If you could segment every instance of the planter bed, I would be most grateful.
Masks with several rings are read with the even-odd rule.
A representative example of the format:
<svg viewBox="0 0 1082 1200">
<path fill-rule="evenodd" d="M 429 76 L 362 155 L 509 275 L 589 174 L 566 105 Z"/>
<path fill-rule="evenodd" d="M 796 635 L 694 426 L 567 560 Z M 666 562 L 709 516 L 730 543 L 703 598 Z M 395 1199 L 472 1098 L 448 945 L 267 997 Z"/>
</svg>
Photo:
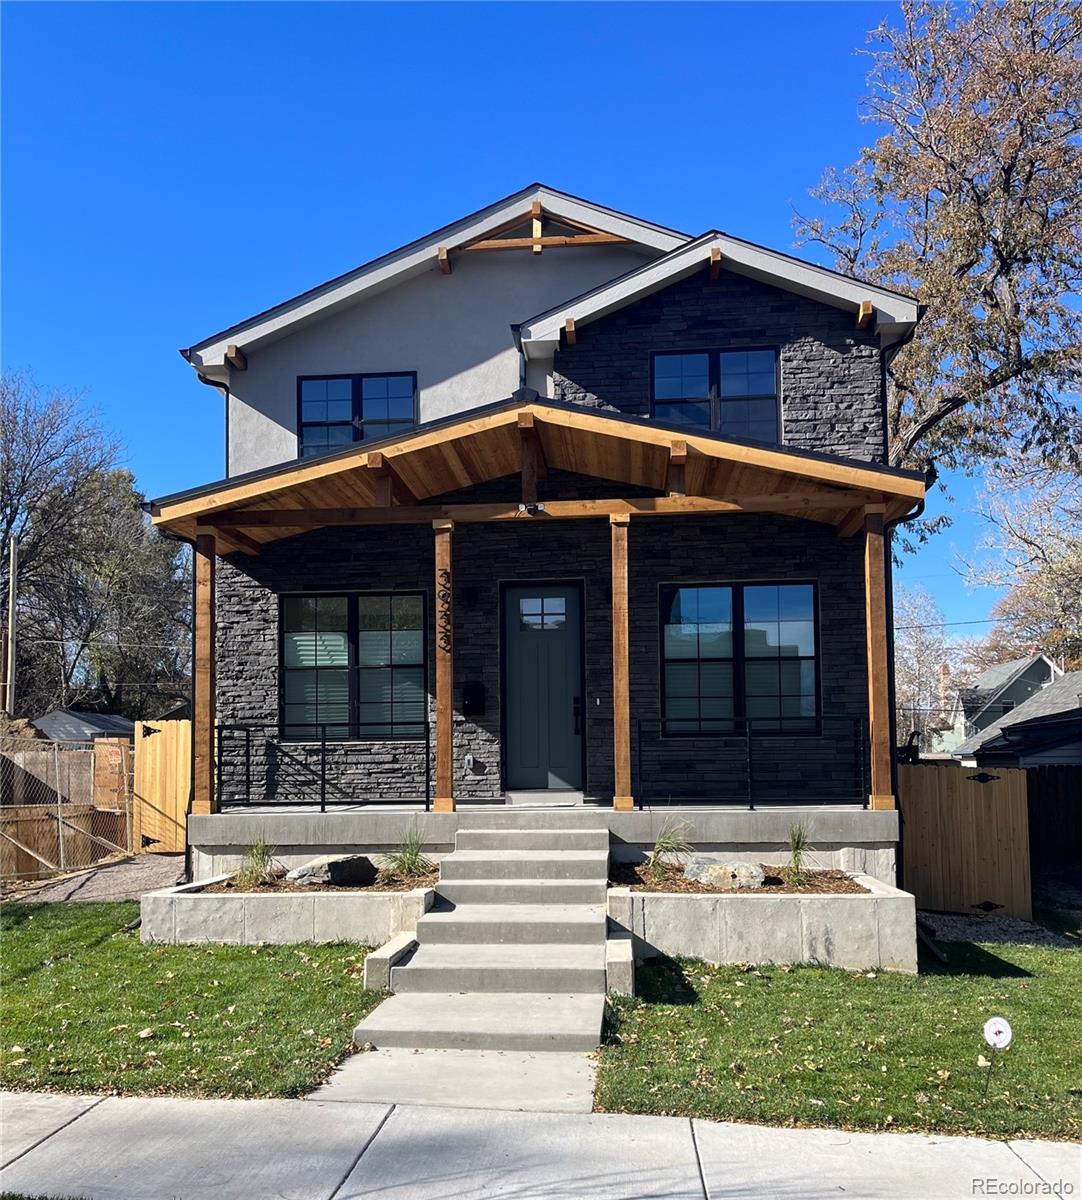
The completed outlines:
<svg viewBox="0 0 1082 1200">
<path fill-rule="evenodd" d="M 661 892 L 611 886 L 608 892 L 608 914 L 611 923 L 631 934 L 636 961 L 661 956 L 698 958 L 712 963 L 817 964 L 855 970 L 885 970 L 915 973 L 917 964 L 914 896 L 865 875 L 855 874 L 851 877 L 861 890 L 848 894 L 811 893 L 787 894 L 778 889 L 738 892 Z"/>
<path fill-rule="evenodd" d="M 409 890 L 381 890 L 375 886 L 332 889 L 308 886 L 298 890 L 276 890 L 271 887 L 248 893 L 234 888 L 215 891 L 206 890 L 232 879 L 232 875 L 223 875 L 192 883 L 145 894 L 141 900 L 141 940 L 150 943 L 283 944 L 345 941 L 378 947 L 397 934 L 413 930 L 418 918 L 433 905 L 434 893 L 430 887 L 414 887 Z"/>
<path fill-rule="evenodd" d="M 628 887 L 634 892 L 724 895 L 776 895 L 867 894 L 868 889 L 858 882 L 855 876 L 840 870 L 804 870 L 804 884 L 795 887 L 783 878 L 783 868 L 760 863 L 765 877 L 762 887 L 736 891 L 685 878 L 682 866 L 664 863 L 654 874 L 649 874 L 644 863 L 613 863 L 610 869 L 611 882 L 613 886 Z"/>
</svg>

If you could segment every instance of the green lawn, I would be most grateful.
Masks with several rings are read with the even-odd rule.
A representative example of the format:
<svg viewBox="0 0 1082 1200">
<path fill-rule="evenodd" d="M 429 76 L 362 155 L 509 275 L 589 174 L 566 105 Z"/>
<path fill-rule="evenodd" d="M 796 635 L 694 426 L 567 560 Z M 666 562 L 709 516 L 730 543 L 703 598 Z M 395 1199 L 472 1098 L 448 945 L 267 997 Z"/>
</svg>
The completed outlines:
<svg viewBox="0 0 1082 1200">
<path fill-rule="evenodd" d="M 348 945 L 275 947 L 145 946 L 124 927 L 138 915 L 138 904 L 128 903 L 5 905 L 0 918 L 0 971 L 4 987 L 0 1016 L 0 1086 L 23 1089 L 217 1096 L 296 1096 L 313 1089 L 349 1049 L 353 1027 L 382 997 L 362 987 L 363 947 Z"/>
<path fill-rule="evenodd" d="M 618 999 L 611 1014 L 608 1041 L 601 1054 L 596 1107 L 605 1111 L 671 1114 L 764 1123 L 923 1130 L 1005 1136 L 1082 1137 L 1082 950 L 947 944 L 950 965 L 922 962 L 919 977 L 872 973 L 861 975 L 810 967 L 744 969 L 664 960 L 638 969 L 638 997 Z M 998 1058 L 991 1081 L 977 1059 L 989 1056 L 980 1029 L 990 1015 L 1005 1015 L 1014 1028 L 1014 1045 Z"/>
</svg>

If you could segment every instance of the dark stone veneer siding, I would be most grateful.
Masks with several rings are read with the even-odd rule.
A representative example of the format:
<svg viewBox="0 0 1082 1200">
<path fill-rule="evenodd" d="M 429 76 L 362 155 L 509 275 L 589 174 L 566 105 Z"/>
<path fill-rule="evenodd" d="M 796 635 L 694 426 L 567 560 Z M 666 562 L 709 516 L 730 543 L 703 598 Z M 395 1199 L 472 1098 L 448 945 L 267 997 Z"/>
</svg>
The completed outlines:
<svg viewBox="0 0 1082 1200">
<path fill-rule="evenodd" d="M 853 314 L 724 270 L 718 280 L 712 282 L 707 269 L 579 329 L 576 344 L 562 346 L 555 358 L 553 385 L 556 399 L 594 406 L 608 406 L 634 416 L 650 416 L 650 353 L 657 351 L 778 347 L 779 353 L 783 443 L 799 448 L 872 461 L 885 461 L 885 429 L 880 358 L 875 331 L 856 329 Z"/>
<path fill-rule="evenodd" d="M 863 716 L 866 711 L 861 538 L 838 539 L 833 528 L 793 518 L 749 515 L 640 519 L 632 522 L 629 548 L 632 722 L 644 721 L 643 778 L 653 797 L 692 795 L 739 803 L 744 797 L 744 751 L 741 743 L 708 739 L 659 739 L 649 725 L 659 717 L 658 585 L 664 581 L 815 580 L 819 584 L 822 708 L 825 715 Z M 612 795 L 610 530 L 607 521 L 524 521 L 459 527 L 454 532 L 455 622 L 455 769 L 457 798 L 472 801 L 500 799 L 500 719 L 499 582 L 581 579 L 584 586 L 588 795 Z M 418 590 L 426 594 L 431 724 L 434 548 L 432 530 L 425 525 L 320 530 L 268 545 L 260 556 L 220 559 L 217 580 L 218 721 L 274 727 L 278 719 L 279 594 L 284 592 Z M 828 721 L 822 737 L 758 739 L 756 775 L 765 801 L 855 799 L 857 774 L 852 727 Z M 333 744 L 329 749 L 327 797 L 337 800 L 420 797 L 424 783 L 423 744 L 403 742 Z M 273 730 L 253 737 L 253 799 L 318 799 L 318 745 L 273 745 Z M 242 735 L 225 734 L 222 794 L 227 800 L 243 792 Z M 487 715 L 467 720 L 460 712 L 463 683 L 478 681 L 487 687 Z M 465 756 L 474 753 L 475 771 L 466 771 Z"/>
</svg>

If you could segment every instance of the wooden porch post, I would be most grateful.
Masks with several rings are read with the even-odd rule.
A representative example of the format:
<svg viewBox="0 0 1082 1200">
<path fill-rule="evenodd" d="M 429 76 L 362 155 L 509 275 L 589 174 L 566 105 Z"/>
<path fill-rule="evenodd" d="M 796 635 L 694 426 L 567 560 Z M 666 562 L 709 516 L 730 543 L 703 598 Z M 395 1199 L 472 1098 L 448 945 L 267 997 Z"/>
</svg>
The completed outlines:
<svg viewBox="0 0 1082 1200">
<path fill-rule="evenodd" d="M 454 811 L 453 777 L 453 617 L 452 542 L 453 522 L 449 520 L 436 520 L 432 522 L 435 535 L 435 567 L 436 629 L 435 662 L 436 690 L 435 706 L 436 712 L 435 794 L 433 804 L 434 811 Z"/>
<path fill-rule="evenodd" d="M 889 703 L 887 606 L 886 599 L 886 542 L 883 511 L 873 511 L 869 508 L 865 514 L 865 600 L 867 649 L 868 717 L 870 756 L 870 807 L 874 809 L 895 809 L 896 803 L 892 788 L 891 772 L 892 754 Z"/>
<path fill-rule="evenodd" d="M 627 514 L 612 514 L 610 518 L 612 563 L 611 570 L 612 612 L 614 779 L 614 808 L 629 810 L 634 807 L 631 779 L 629 655 L 628 550 L 628 534 L 630 519 Z"/>
<path fill-rule="evenodd" d="M 215 726 L 216 722 L 215 635 L 215 595 L 216 539 L 214 534 L 198 533 L 193 557 L 195 591 L 194 628 L 193 736 L 194 786 L 192 813 L 207 814 L 216 811 L 215 782 Z"/>
</svg>

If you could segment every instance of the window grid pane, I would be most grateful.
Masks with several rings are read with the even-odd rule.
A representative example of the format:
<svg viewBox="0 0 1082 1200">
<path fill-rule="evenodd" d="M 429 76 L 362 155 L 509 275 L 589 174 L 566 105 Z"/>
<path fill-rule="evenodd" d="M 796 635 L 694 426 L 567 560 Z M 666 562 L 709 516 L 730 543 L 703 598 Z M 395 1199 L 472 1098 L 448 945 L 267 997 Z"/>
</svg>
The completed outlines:
<svg viewBox="0 0 1082 1200">
<path fill-rule="evenodd" d="M 736 719 L 745 717 L 752 732 L 815 732 L 818 718 L 814 589 L 808 584 L 665 586 L 660 594 L 664 686 L 662 700 L 663 733 L 721 733 L 741 731 Z M 733 605 L 743 629 L 733 644 Z"/>
<path fill-rule="evenodd" d="M 352 375 L 327 379 L 300 378 L 299 386 L 298 457 L 305 458 L 332 453 L 359 441 L 379 440 L 407 432 L 415 426 L 415 384 L 413 374 L 369 376 Z"/>
<path fill-rule="evenodd" d="M 327 740 L 423 739 L 427 720 L 423 598 L 405 593 L 356 596 L 310 596 L 285 598 L 282 607 L 282 736 L 287 740 L 316 740 L 325 725 Z"/>
<path fill-rule="evenodd" d="M 658 353 L 653 356 L 652 389 L 653 417 L 667 424 L 715 431 L 725 438 L 778 445 L 781 440 L 778 405 L 778 372 L 777 353 L 772 349 L 715 351 L 692 353 Z"/>
</svg>

